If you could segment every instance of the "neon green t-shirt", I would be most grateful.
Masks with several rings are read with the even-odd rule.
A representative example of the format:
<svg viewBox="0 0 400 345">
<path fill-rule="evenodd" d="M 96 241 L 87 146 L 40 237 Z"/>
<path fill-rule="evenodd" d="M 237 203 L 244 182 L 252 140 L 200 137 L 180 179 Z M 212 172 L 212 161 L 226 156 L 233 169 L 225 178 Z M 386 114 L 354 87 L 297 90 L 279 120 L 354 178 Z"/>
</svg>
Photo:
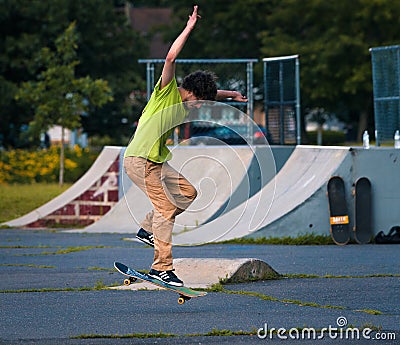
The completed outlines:
<svg viewBox="0 0 400 345">
<path fill-rule="evenodd" d="M 162 163 L 172 158 L 172 156 L 169 150 L 166 146 L 166 142 L 172 133 L 174 128 L 182 123 L 186 116 L 187 112 L 183 105 L 175 77 L 170 83 L 160 90 L 161 77 L 156 85 L 149 101 L 143 111 L 138 124 L 134 137 L 128 145 L 123 157 L 134 156 L 141 157 L 157 163 Z"/>
</svg>

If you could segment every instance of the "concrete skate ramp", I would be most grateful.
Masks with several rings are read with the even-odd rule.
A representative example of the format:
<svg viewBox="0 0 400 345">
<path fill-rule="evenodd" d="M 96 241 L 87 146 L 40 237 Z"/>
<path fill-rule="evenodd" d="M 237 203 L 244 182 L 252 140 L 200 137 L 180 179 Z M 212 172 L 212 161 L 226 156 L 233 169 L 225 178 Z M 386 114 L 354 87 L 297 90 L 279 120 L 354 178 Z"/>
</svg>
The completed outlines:
<svg viewBox="0 0 400 345">
<path fill-rule="evenodd" d="M 238 283 L 258 280 L 277 279 L 281 276 L 273 268 L 263 261 L 255 258 L 239 258 L 235 259 L 213 258 L 182 258 L 180 259 L 174 259 L 173 264 L 175 270 L 178 277 L 184 281 L 185 286 L 193 288 L 207 288 L 222 281 L 228 283 Z M 143 289 L 155 290 L 159 288 L 151 283 L 141 282 L 125 286 L 112 287 L 115 289 L 138 290 Z"/>
<path fill-rule="evenodd" d="M 205 146 L 201 147 L 193 146 L 178 146 L 171 150 L 174 158 L 168 163 L 175 169 L 183 174 L 198 190 L 198 196 L 191 206 L 183 213 L 176 218 L 174 233 L 179 232 L 196 227 L 204 222 L 226 203 L 236 189 L 248 179 L 247 175 L 248 169 L 254 156 L 253 148 L 245 146 Z M 130 233 L 137 231 L 139 224 L 153 207 L 146 195 L 132 183 L 129 189 L 114 208 L 99 221 L 79 231 L 90 232 L 107 232 Z M 128 177 L 124 174 L 122 185 L 126 186 Z M 269 155 L 273 161 L 272 151 L 267 150 Z"/>
<path fill-rule="evenodd" d="M 29 213 L 19 218 L 1 224 L 13 227 L 35 227 L 33 224 L 43 221 L 47 222 L 62 217 L 60 210 L 69 209 L 73 212 L 78 211 L 79 213 L 79 208 L 86 207 L 87 209 L 91 206 L 89 203 L 95 204 L 94 207 L 105 209 L 113 206 L 115 202 L 111 201 L 108 194 L 111 190 L 115 196 L 115 200 L 118 200 L 118 159 L 121 151 L 121 147 L 106 146 L 88 171 L 74 184 L 67 190 L 52 200 Z M 81 216 L 85 222 L 90 221 L 94 221 L 94 213 L 90 211 L 90 215 Z M 82 197 L 84 193 L 90 191 L 89 195 Z M 71 215 L 65 215 L 65 217 L 74 217 Z"/>
<path fill-rule="evenodd" d="M 324 187 L 328 180 L 341 166 L 349 152 L 350 148 L 344 147 L 326 147 L 298 146 L 275 178 L 250 199 L 234 209 L 218 218 L 194 230 L 173 237 L 174 244 L 183 245 L 192 245 L 231 239 L 254 235 L 257 230 L 265 230 L 266 235 L 270 226 L 293 214 L 303 205 L 310 201 L 317 192 L 324 190 L 323 194 L 326 200 Z M 287 229 L 289 235 L 298 229 Z M 317 199 L 320 205 L 322 200 Z M 307 217 L 306 213 L 301 216 Z"/>
</svg>

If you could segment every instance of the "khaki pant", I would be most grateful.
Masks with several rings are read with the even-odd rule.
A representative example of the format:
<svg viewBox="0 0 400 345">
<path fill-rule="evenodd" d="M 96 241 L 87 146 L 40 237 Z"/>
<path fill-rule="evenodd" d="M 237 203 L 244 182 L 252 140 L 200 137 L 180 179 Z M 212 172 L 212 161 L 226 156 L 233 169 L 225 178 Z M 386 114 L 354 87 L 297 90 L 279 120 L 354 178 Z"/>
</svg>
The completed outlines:
<svg viewBox="0 0 400 345">
<path fill-rule="evenodd" d="M 154 260 L 152 268 L 161 271 L 170 270 L 173 268 L 172 261 L 172 233 L 175 217 L 187 209 L 197 196 L 197 191 L 186 179 L 186 178 L 175 170 L 166 162 L 162 164 L 152 162 L 140 157 L 126 157 L 124 160 L 124 167 L 127 174 L 130 178 L 149 198 L 154 208 L 152 211 L 147 214 L 140 226 L 147 231 L 154 234 Z"/>
</svg>

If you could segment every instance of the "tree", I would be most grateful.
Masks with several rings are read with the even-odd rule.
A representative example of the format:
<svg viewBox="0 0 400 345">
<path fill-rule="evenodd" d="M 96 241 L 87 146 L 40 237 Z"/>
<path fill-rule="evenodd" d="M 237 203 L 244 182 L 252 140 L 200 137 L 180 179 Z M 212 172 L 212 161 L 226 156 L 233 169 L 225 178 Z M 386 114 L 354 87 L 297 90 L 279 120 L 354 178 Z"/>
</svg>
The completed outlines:
<svg viewBox="0 0 400 345">
<path fill-rule="evenodd" d="M 302 109 L 307 111 L 316 108 L 324 108 L 327 112 L 335 114 L 346 123 L 358 126 L 359 138 L 365 128 L 373 125 L 372 87 L 370 47 L 398 44 L 399 40 L 398 19 L 400 15 L 400 1 L 364 0 L 340 0 L 336 1 L 314 0 L 301 1 L 297 0 L 242 0 L 232 1 L 218 0 L 212 1 L 198 0 L 199 13 L 203 16 L 182 53 L 182 57 L 201 58 L 230 58 L 251 57 L 260 58 L 299 54 L 301 67 L 301 97 Z M 193 3 L 188 0 L 163 1 L 164 6 L 172 6 L 176 20 L 169 28 L 164 28 L 166 38 L 170 39 L 175 36 L 183 24 Z M 262 64 L 255 65 L 255 83 L 261 86 Z"/>
<path fill-rule="evenodd" d="M 48 47 L 41 49 L 37 57 L 38 61 L 43 67 L 38 76 L 38 80 L 24 82 L 17 93 L 16 100 L 31 104 L 34 109 L 34 119 L 30 125 L 32 133 L 36 134 L 47 131 L 52 125 L 59 125 L 62 129 L 62 133 L 60 157 L 60 172 L 59 183 L 63 185 L 64 167 L 64 128 L 73 129 L 81 126 L 81 113 L 90 111 L 95 106 L 99 107 L 113 100 L 108 82 L 101 79 L 92 80 L 89 76 L 76 78 L 75 69 L 79 62 L 77 58 L 77 35 L 75 29 L 75 23 L 71 23 L 62 35 L 56 39 L 54 51 Z"/>
<path fill-rule="evenodd" d="M 45 46 L 50 37 L 56 38 L 55 27 L 62 23 L 65 13 L 60 5 L 60 0 L 54 0 L 54 6 L 50 8 L 46 5 L 46 1 L 41 2 L 39 1 L 13 0 L 13 1 L 0 1 L 0 30 L 2 39 L 0 41 L 0 58 L 1 62 L 0 67 L 0 115 L 2 124 L 0 128 L 0 133 L 4 140 L 5 146 L 21 147 L 21 142 L 18 140 L 19 130 L 23 124 L 27 124 L 30 120 L 31 114 L 28 108 L 20 103 L 16 103 L 14 97 L 18 89 L 18 85 L 23 81 L 26 81 L 34 77 L 35 63 L 31 58 L 38 47 Z"/>
<path fill-rule="evenodd" d="M 265 18 L 265 28 L 260 34 L 262 41 L 262 52 L 267 55 L 281 55 L 300 54 L 301 68 L 301 88 L 303 109 L 323 108 L 334 113 L 340 118 L 348 123 L 358 123 L 358 140 L 361 140 L 362 132 L 373 123 L 371 61 L 369 47 L 395 44 L 399 40 L 398 21 L 400 14 L 400 2 L 373 0 L 334 1 L 312 0 L 303 2 L 294 0 L 282 0 L 276 2 L 273 13 Z"/>
<path fill-rule="evenodd" d="M 260 57 L 260 53 L 261 41 L 258 33 L 264 28 L 265 22 L 265 18 L 272 10 L 271 2 L 263 0 L 232 1 L 220 0 L 209 1 L 205 0 L 200 0 L 195 3 L 199 6 L 199 12 L 202 17 L 185 46 L 185 48 L 182 52 L 182 58 L 256 58 Z M 173 8 L 175 20 L 169 28 L 164 28 L 165 32 L 165 39 L 172 40 L 178 34 L 187 19 L 188 15 L 192 8 L 194 2 L 187 0 L 176 0 L 169 1 L 169 5 Z"/>
<path fill-rule="evenodd" d="M 14 147 L 22 145 L 18 141 L 20 128 L 32 120 L 33 114 L 27 105 L 15 101 L 15 94 L 21 82 L 35 79 L 38 68 L 37 61 L 31 58 L 38 47 L 46 46 L 62 33 L 70 22 L 75 21 L 78 41 L 77 59 L 81 62 L 76 68 L 76 77 L 106 78 L 113 91 L 114 100 L 99 108 L 83 119 L 84 130 L 90 134 L 110 135 L 116 141 L 120 141 L 122 136 L 131 134 L 131 130 L 125 122 L 132 123 L 135 115 L 129 102 L 129 96 L 132 91 L 145 89 L 144 75 L 145 76 L 144 66 L 137 63 L 138 58 L 146 57 L 148 43 L 138 32 L 134 31 L 128 21 L 124 10 L 125 0 L 104 1 L 100 0 L 73 1 L 67 0 L 5 0 L 0 2 L 0 83 L 0 116 L 1 120 L 0 135 L 4 137 L 4 145 Z"/>
<path fill-rule="evenodd" d="M 92 0 L 84 1 L 69 1 L 70 20 L 76 20 L 79 39 L 78 57 L 81 62 L 77 68 L 77 75 L 89 75 L 94 78 L 105 78 L 113 90 L 114 102 L 107 104 L 100 109 L 96 110 L 95 116 L 88 116 L 83 119 L 84 130 L 90 135 L 107 135 L 113 138 L 114 144 L 120 145 L 125 144 L 132 133 L 132 128 L 128 125 L 133 123 L 141 113 L 133 109 L 129 97 L 133 90 L 145 90 L 145 66 L 138 63 L 138 59 L 146 57 L 149 43 L 137 32 L 133 30 L 126 14 L 125 1 L 114 1 Z M 141 109 L 144 104 L 145 98 L 139 108 Z"/>
</svg>

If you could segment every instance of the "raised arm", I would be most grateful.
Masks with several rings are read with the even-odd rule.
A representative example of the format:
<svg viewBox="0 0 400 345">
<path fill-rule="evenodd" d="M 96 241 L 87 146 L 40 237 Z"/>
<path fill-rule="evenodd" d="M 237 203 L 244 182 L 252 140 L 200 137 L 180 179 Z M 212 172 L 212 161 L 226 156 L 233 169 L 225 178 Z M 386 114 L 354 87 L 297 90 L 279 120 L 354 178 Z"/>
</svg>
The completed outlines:
<svg viewBox="0 0 400 345">
<path fill-rule="evenodd" d="M 247 102 L 247 97 L 243 95 L 239 92 L 238 91 L 222 90 L 218 90 L 217 93 L 216 99 L 217 101 L 222 100 L 229 98 L 237 102 Z"/>
<path fill-rule="evenodd" d="M 162 73 L 161 89 L 171 82 L 175 75 L 175 61 L 177 58 L 188 38 L 191 32 L 195 26 L 198 18 L 202 18 L 198 14 L 198 6 L 196 5 L 193 10 L 193 13 L 190 15 L 186 26 L 179 36 L 176 39 L 171 46 L 166 57 Z"/>
</svg>

